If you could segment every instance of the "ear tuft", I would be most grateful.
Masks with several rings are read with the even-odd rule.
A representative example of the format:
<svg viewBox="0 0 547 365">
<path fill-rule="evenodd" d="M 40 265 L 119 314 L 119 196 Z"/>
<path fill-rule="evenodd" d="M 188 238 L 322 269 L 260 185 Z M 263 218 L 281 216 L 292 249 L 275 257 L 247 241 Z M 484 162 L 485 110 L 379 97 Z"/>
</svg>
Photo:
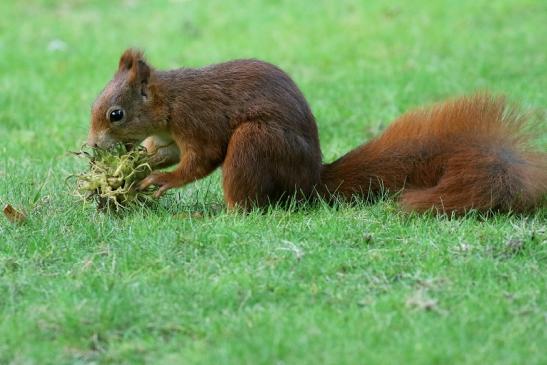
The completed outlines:
<svg viewBox="0 0 547 365">
<path fill-rule="evenodd" d="M 120 56 L 119 66 L 119 70 L 129 70 L 133 68 L 136 64 L 138 61 L 142 61 L 143 59 L 143 53 L 142 51 L 137 49 L 130 48 L 126 50 L 125 50 L 121 57 Z"/>
<path fill-rule="evenodd" d="M 143 52 L 139 50 L 130 48 L 125 51 L 122 55 L 119 62 L 119 67 L 118 72 L 128 72 L 128 77 L 129 81 L 134 82 L 140 85 L 147 84 L 151 73 L 151 69 L 144 59 Z"/>
</svg>

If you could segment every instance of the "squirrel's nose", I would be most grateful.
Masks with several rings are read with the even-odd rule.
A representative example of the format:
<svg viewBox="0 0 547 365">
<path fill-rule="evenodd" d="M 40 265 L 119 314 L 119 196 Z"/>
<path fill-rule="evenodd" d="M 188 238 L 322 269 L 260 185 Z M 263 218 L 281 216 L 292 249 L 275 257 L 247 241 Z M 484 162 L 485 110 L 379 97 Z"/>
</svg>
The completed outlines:
<svg viewBox="0 0 547 365">
<path fill-rule="evenodd" d="M 97 146 L 97 141 L 94 137 L 90 136 L 89 136 L 86 143 L 89 147 L 96 148 Z"/>
</svg>

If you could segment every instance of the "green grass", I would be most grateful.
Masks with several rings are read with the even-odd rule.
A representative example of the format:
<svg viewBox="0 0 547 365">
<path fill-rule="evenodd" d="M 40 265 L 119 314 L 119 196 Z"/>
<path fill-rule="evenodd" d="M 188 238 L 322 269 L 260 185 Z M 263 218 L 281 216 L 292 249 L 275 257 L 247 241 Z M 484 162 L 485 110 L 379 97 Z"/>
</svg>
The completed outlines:
<svg viewBox="0 0 547 365">
<path fill-rule="evenodd" d="M 375 205 L 326 207 L 233 214 L 224 211 L 219 173 L 164 197 L 158 208 L 138 210 L 120 218 L 102 214 L 74 199 L 64 177 L 86 167 L 66 152 L 78 149 L 86 138 L 91 103 L 113 73 L 123 48 L 134 45 L 145 49 L 150 62 L 160 68 L 203 65 L 233 58 L 254 57 L 274 62 L 290 73 L 303 90 L 317 116 L 325 159 L 329 161 L 377 133 L 394 117 L 414 106 L 484 89 L 506 94 L 544 124 L 547 102 L 547 4 L 543 1 L 374 1 L 164 1 L 0 1 L 0 201 L 26 211 L 28 223 L 14 226 L 0 216 L 0 364 L 175 364 L 196 363 L 269 364 L 546 364 L 547 331 L 547 244 L 546 208 L 529 217 L 496 216 L 486 219 L 474 215 L 460 219 L 402 214 L 390 199 Z M 547 134 L 539 131 L 538 147 L 546 150 Z M 64 49 L 54 51 L 55 39 L 63 42 Z"/>
</svg>

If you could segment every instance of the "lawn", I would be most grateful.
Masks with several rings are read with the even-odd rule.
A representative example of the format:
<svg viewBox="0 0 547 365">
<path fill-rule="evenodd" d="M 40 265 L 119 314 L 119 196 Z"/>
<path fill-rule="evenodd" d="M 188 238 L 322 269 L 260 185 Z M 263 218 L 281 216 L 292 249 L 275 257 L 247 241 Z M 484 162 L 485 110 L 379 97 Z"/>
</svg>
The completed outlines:
<svg viewBox="0 0 547 365">
<path fill-rule="evenodd" d="M 275 208 L 246 215 L 226 212 L 223 203 L 219 172 L 199 182 L 167 194 L 156 207 L 139 209 L 119 217 L 99 213 L 90 205 L 83 205 L 71 194 L 73 187 L 65 178 L 86 167 L 67 152 L 77 150 L 86 139 L 91 103 L 116 69 L 119 55 L 130 45 L 144 49 L 150 62 L 158 68 L 205 65 L 235 58 L 253 57 L 273 62 L 288 72 L 303 90 L 317 118 L 325 161 L 330 161 L 379 132 L 394 118 L 411 107 L 486 89 L 505 94 L 538 121 L 537 147 L 546 151 L 547 73 L 547 3 L 543 1 L 331 1 L 251 0 L 89 1 L 3 0 L 0 9 L 0 204 L 9 203 L 29 215 L 25 225 L 12 224 L 0 216 L 0 364 L 543 364 L 547 363 L 547 208 L 527 217 L 500 215 L 485 219 L 475 214 L 459 219 L 402 213 L 390 198 L 375 205 L 316 206 L 289 210 Z"/>
</svg>

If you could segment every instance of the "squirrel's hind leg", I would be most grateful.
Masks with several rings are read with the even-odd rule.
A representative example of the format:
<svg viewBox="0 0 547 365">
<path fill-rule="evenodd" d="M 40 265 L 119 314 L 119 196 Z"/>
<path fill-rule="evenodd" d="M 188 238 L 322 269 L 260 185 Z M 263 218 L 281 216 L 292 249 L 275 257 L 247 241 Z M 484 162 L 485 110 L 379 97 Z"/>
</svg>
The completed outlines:
<svg viewBox="0 0 547 365">
<path fill-rule="evenodd" d="M 307 199 L 312 194 L 319 181 L 320 160 L 316 158 L 314 149 L 307 150 L 301 146 L 306 145 L 306 141 L 301 139 L 300 144 L 291 141 L 301 138 L 297 135 L 287 135 L 288 132 L 273 128 L 266 122 L 254 121 L 242 124 L 236 129 L 230 139 L 223 165 L 223 186 L 225 200 L 229 209 L 239 208 L 247 211 L 255 207 L 264 207 L 268 205 L 289 201 L 294 197 Z"/>
</svg>

